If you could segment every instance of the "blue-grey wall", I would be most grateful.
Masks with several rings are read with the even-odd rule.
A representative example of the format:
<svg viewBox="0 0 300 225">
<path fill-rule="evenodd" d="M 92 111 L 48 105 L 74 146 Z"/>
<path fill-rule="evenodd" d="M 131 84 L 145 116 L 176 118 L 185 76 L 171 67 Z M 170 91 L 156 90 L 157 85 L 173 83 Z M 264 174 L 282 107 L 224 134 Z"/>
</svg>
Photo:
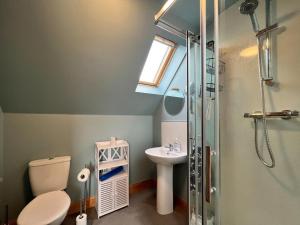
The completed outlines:
<svg viewBox="0 0 300 225">
<path fill-rule="evenodd" d="M 154 177 L 156 167 L 144 156 L 144 150 L 153 145 L 153 115 L 163 96 L 135 93 L 140 73 L 155 33 L 181 44 L 178 39 L 156 28 L 153 23 L 153 16 L 160 7 L 163 0 L 113 0 L 105 1 L 91 0 L 83 1 L 63 0 L 41 1 L 32 0 L 24 1 L 2 0 L 0 5 L 0 104 L 4 112 L 4 151 L 5 185 L 6 200 L 10 208 L 10 218 L 16 217 L 18 213 L 31 198 L 27 169 L 30 160 L 57 155 L 72 155 L 70 180 L 68 192 L 73 200 L 78 200 L 79 187 L 74 176 L 85 164 L 93 161 L 94 141 L 104 140 L 112 136 L 128 139 L 131 147 L 131 159 L 130 182 L 134 183 Z"/>
<path fill-rule="evenodd" d="M 154 27 L 153 19 L 154 14 L 161 6 L 161 0 L 114 0 L 104 1 L 92 0 L 84 1 L 62 0 L 40 1 L 31 0 L 25 1 L 2 0 L 0 6 L 0 102 L 4 112 L 37 113 L 89 114 L 128 115 L 153 114 L 162 96 L 134 93 L 140 74 L 153 38 L 156 33 L 165 34 Z"/>
<path fill-rule="evenodd" d="M 74 201 L 78 200 L 79 187 L 74 176 L 86 163 L 93 162 L 94 142 L 114 136 L 127 139 L 131 148 L 131 159 L 130 182 L 133 183 L 152 178 L 155 171 L 154 165 L 145 157 L 144 150 L 153 145 L 153 128 L 152 115 L 160 101 L 162 96 L 134 93 L 140 73 L 155 34 L 167 35 L 153 25 L 153 16 L 163 1 L 134 0 L 86 1 L 61 0 L 45 1 L 15 1 L 5 0 L 0 2 L 0 104 L 5 113 L 4 136 L 5 199 L 10 209 L 10 217 L 14 218 L 31 198 L 30 188 L 27 171 L 30 160 L 57 155 L 72 155 L 72 160 L 68 192 Z M 0 167 L 3 159 L 0 147 Z M 94 188 L 90 194 L 94 195 Z"/>
<path fill-rule="evenodd" d="M 5 191 L 6 201 L 9 205 L 10 209 L 10 217 L 15 218 L 20 211 L 32 197 L 28 177 L 28 162 L 32 160 L 53 156 L 72 155 L 69 183 L 67 191 L 73 201 L 79 201 L 80 186 L 76 179 L 77 174 L 84 165 L 90 163 L 93 168 L 94 162 L 94 144 L 96 141 L 107 140 L 112 136 L 127 140 L 130 145 L 130 183 L 135 183 L 154 178 L 155 174 L 155 165 L 144 155 L 144 150 L 153 145 L 153 139 L 152 116 L 118 116 L 84 115 L 25 114 L 5 113 L 4 131 L 5 149 Z M 94 174 L 91 175 L 91 195 L 95 196 L 95 183 Z"/>
</svg>

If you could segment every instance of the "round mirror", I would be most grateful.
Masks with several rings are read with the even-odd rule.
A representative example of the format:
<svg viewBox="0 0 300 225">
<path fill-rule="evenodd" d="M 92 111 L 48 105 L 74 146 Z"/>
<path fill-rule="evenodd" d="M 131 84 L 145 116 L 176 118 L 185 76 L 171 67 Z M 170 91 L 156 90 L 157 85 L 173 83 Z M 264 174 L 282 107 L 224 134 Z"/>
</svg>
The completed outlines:
<svg viewBox="0 0 300 225">
<path fill-rule="evenodd" d="M 167 113 L 174 116 L 180 113 L 184 106 L 185 101 L 185 97 L 184 92 L 181 92 L 179 88 L 172 88 L 172 89 L 167 91 L 166 95 L 164 97 L 164 106 Z"/>
</svg>

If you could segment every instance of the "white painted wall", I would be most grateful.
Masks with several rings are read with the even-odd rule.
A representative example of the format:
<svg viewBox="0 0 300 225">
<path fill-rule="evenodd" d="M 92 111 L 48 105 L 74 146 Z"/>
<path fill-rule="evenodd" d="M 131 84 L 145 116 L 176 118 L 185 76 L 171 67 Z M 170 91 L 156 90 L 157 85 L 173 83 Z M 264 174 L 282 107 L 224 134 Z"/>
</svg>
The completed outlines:
<svg viewBox="0 0 300 225">
<path fill-rule="evenodd" d="M 173 144 L 175 141 L 177 137 L 180 142 L 182 151 L 187 152 L 187 122 L 172 121 L 168 121 L 168 122 L 163 121 L 162 123 L 161 121 L 161 145 L 164 146 L 169 144 Z M 187 202 L 188 201 L 187 196 L 187 189 L 188 183 L 187 174 L 188 172 L 187 167 L 187 163 L 182 163 L 184 164 L 178 164 L 174 166 L 174 194 L 178 197 Z"/>
<path fill-rule="evenodd" d="M 238 8 L 241 0 L 220 15 L 220 38 L 222 58 L 226 64 L 226 70 L 224 78 L 224 90 L 221 94 L 221 187 L 222 204 L 221 208 L 223 225 L 299 225 L 300 199 L 300 119 L 287 121 L 278 119 L 269 122 L 269 128 L 270 138 L 276 160 L 276 168 L 270 169 L 263 166 L 255 154 L 253 121 L 243 118 L 244 113 L 261 109 L 258 75 L 257 56 L 247 57 L 240 57 L 241 51 L 256 44 L 256 39 L 252 29 L 249 16 L 240 15 Z M 275 79 L 279 82 L 279 86 L 272 88 L 267 87 L 267 111 L 279 111 L 285 109 L 291 109 L 300 110 L 300 14 L 300 2 L 296 0 L 273 0 L 275 14 L 274 18 L 284 30 L 275 34 L 274 42 L 274 60 Z M 261 24 L 263 24 L 263 1 L 259 1 L 258 17 Z"/>
<path fill-rule="evenodd" d="M 166 146 L 170 144 L 174 144 L 176 140 L 177 139 L 178 139 L 181 145 L 181 151 L 186 152 L 187 152 L 187 122 L 181 122 L 175 121 L 171 122 L 161 122 L 161 134 L 162 146 Z"/>
</svg>

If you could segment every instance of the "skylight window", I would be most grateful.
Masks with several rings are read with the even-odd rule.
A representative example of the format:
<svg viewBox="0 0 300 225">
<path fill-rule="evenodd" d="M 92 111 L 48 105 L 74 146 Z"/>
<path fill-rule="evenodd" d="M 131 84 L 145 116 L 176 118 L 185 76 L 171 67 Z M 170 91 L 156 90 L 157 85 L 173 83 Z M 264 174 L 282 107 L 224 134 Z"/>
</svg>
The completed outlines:
<svg viewBox="0 0 300 225">
<path fill-rule="evenodd" d="M 153 86 L 158 86 L 169 63 L 171 59 L 175 49 L 175 43 L 165 39 L 158 36 L 155 36 L 142 71 L 141 76 L 140 74 L 139 84 L 141 84 Z"/>
</svg>

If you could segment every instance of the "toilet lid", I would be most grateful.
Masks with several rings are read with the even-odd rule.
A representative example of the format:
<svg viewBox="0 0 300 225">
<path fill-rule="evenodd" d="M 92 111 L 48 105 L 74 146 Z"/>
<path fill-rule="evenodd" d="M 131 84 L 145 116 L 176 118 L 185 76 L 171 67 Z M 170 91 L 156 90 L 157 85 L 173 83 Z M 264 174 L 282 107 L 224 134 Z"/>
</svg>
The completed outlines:
<svg viewBox="0 0 300 225">
<path fill-rule="evenodd" d="M 34 225 L 49 224 L 62 216 L 66 213 L 70 206 L 70 197 L 63 191 L 54 191 L 39 195 L 30 202 L 22 211 L 17 220 L 18 225 Z"/>
</svg>

